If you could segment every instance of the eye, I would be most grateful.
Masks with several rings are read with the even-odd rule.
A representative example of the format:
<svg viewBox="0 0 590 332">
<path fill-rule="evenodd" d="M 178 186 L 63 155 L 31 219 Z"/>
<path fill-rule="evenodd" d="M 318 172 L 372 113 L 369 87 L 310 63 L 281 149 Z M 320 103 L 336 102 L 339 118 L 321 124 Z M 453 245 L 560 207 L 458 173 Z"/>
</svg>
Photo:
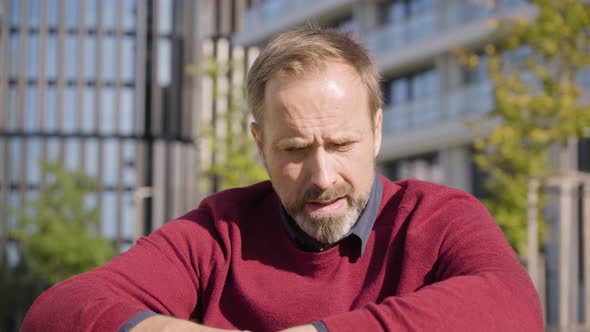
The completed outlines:
<svg viewBox="0 0 590 332">
<path fill-rule="evenodd" d="M 288 147 L 284 149 L 285 151 L 290 152 L 300 152 L 304 150 L 306 148 L 304 147 Z"/>
<path fill-rule="evenodd" d="M 342 151 L 348 150 L 352 145 L 354 143 L 351 141 L 345 141 L 347 142 L 343 142 L 333 143 L 332 145 L 335 150 Z"/>
</svg>

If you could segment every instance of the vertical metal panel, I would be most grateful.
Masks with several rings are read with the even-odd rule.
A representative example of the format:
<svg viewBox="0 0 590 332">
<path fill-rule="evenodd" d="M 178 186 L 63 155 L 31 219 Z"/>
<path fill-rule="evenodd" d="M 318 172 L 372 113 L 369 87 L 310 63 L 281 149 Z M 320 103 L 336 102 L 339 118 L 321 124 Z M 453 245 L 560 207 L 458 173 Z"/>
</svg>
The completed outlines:
<svg viewBox="0 0 590 332">
<path fill-rule="evenodd" d="M 24 130 L 25 103 L 24 102 L 27 83 L 27 50 L 29 34 L 28 27 L 29 29 L 28 20 L 28 0 L 20 1 L 20 6 L 19 43 L 18 62 L 19 66 L 17 74 L 17 100 L 16 107 L 18 120 L 17 125 L 18 130 Z"/>
<path fill-rule="evenodd" d="M 77 31 L 77 62 L 76 85 L 76 109 L 75 113 L 77 118 L 76 129 L 77 132 L 81 132 L 83 127 L 83 112 L 85 112 L 84 104 L 85 92 L 85 81 L 84 77 L 85 69 L 85 46 L 84 42 L 86 39 L 86 0 L 78 0 L 78 15 L 79 13 Z M 80 142 L 79 147 L 79 152 L 80 158 L 79 169 L 84 171 L 86 162 L 84 156 L 85 152 L 86 140 L 79 138 Z"/>
<path fill-rule="evenodd" d="M 561 191 L 560 196 L 560 214 L 559 218 L 560 222 L 559 245 L 559 328 L 569 328 L 572 324 L 571 318 L 572 314 L 571 298 L 572 278 L 571 264 L 572 250 L 571 246 L 572 240 L 572 195 L 573 185 L 569 179 L 564 179 L 560 186 Z"/>
<path fill-rule="evenodd" d="M 3 16 L 0 20 L 0 130 L 4 129 L 5 123 L 5 118 L 8 106 L 7 100 L 8 92 L 8 65 L 10 53 L 8 50 L 9 26 L 8 14 L 10 11 L 10 0 L 0 0 L 0 4 L 3 8 Z M 6 140 L 0 138 L 0 162 L 2 165 L 0 175 L 0 267 L 4 264 L 6 259 L 7 237 L 7 226 L 9 199 L 9 184 L 10 180 L 8 172 L 9 168 L 8 145 Z"/>
<path fill-rule="evenodd" d="M 8 109 L 8 103 L 6 102 L 8 97 L 8 66 L 10 53 L 8 48 L 9 30 L 9 25 L 8 14 L 10 10 L 9 6 L 10 0 L 0 0 L 0 5 L 2 5 L 4 11 L 2 19 L 0 19 L 0 130 L 4 129 L 6 122 L 5 120 Z"/>
<path fill-rule="evenodd" d="M 196 208 L 199 200 L 199 174 L 197 149 L 194 143 L 192 143 L 189 148 L 183 153 L 181 162 L 183 166 L 182 172 L 185 178 L 185 182 L 187 186 L 184 197 L 183 195 L 184 206 L 183 210 L 187 211 Z"/>
<path fill-rule="evenodd" d="M 137 15 L 136 24 L 136 49 L 134 65 L 135 65 L 134 111 L 134 132 L 139 136 L 144 135 L 145 121 L 145 102 L 146 66 L 145 68 L 147 53 L 146 45 L 147 29 L 147 1 L 136 0 L 136 11 Z M 143 166 L 137 163 L 136 169 L 138 175 L 138 179 L 143 179 L 142 167 L 137 167 L 138 166 Z M 143 183 L 139 182 L 138 185 Z"/>
<path fill-rule="evenodd" d="M 40 132 L 45 132 L 45 119 L 46 105 L 45 100 L 47 93 L 47 77 L 46 73 L 47 61 L 47 56 L 40 56 L 38 83 L 39 102 L 38 105 L 38 127 Z M 40 10 L 39 39 L 39 50 L 47 50 L 48 26 L 48 12 L 47 1 L 40 1 Z M 40 148 L 41 152 L 40 160 L 44 161 L 47 157 L 47 147 L 46 140 L 42 139 L 40 144 L 41 144 Z M 40 185 L 43 186 L 45 182 L 44 176 L 40 180 Z"/>
<path fill-rule="evenodd" d="M 65 79 L 65 38 L 67 34 L 65 25 L 66 15 L 66 5 L 65 0 L 60 0 L 59 3 L 58 15 L 57 44 L 57 74 L 56 97 L 57 102 L 56 105 L 56 109 L 57 127 L 59 131 L 63 132 L 64 128 L 64 101 Z M 65 154 L 65 139 L 61 138 L 60 143 L 59 160 L 63 161 Z"/>
<path fill-rule="evenodd" d="M 584 327 L 588 330 L 590 330 L 590 176 L 588 176 L 583 183 L 583 198 L 582 202 L 583 208 L 582 212 L 583 228 L 583 255 L 584 295 Z"/>
<path fill-rule="evenodd" d="M 136 136 L 140 137 L 146 134 L 144 130 L 146 123 L 145 115 L 146 105 L 146 96 L 145 92 L 146 80 L 147 46 L 146 42 L 147 34 L 147 11 L 148 1 L 143 1 L 135 0 L 136 12 L 136 20 L 135 25 L 136 33 L 136 37 L 135 41 L 136 45 L 135 61 L 134 102 L 133 110 L 134 116 L 134 132 Z M 140 188 L 145 188 L 146 171 L 147 167 L 145 163 L 152 161 L 147 159 L 148 156 L 146 142 L 138 140 L 135 145 L 136 155 L 134 166 L 136 177 L 136 187 L 134 190 L 133 200 L 135 216 L 134 220 L 136 232 L 136 238 L 147 233 L 146 217 L 145 213 L 147 209 L 145 207 L 146 199 L 151 199 L 154 191 L 150 188 L 150 196 L 143 197 L 138 195 Z"/>
<path fill-rule="evenodd" d="M 100 56 L 102 52 L 104 33 L 103 25 L 104 17 L 104 1 L 97 1 L 97 6 L 96 53 L 97 54 L 95 66 L 96 66 L 95 77 L 95 105 L 94 110 L 95 126 L 94 130 L 98 133 L 100 129 L 100 122 L 101 118 L 100 115 L 102 108 L 102 92 L 103 88 L 102 73 L 102 60 Z M 105 148 L 104 140 L 98 140 L 98 166 L 97 177 L 99 180 L 97 184 L 97 206 L 102 208 L 103 204 L 104 191 L 104 187 L 101 179 L 103 179 L 104 170 L 102 161 L 104 157 L 103 149 Z"/>
<path fill-rule="evenodd" d="M 194 138 L 196 133 L 196 127 L 192 126 L 194 117 L 194 113 L 198 112 L 197 103 L 195 103 L 199 97 L 199 91 L 196 83 L 197 71 L 197 65 L 199 62 L 198 51 L 197 47 L 199 43 L 199 39 L 192 34 L 198 31 L 198 21 L 195 16 L 196 10 L 198 3 L 194 1 L 184 1 L 182 10 L 183 22 L 183 30 L 189 38 L 184 38 L 184 41 L 182 70 L 180 79 L 183 81 L 182 87 L 180 111 L 181 112 L 180 135 L 184 138 Z"/>
<path fill-rule="evenodd" d="M 161 91 L 158 80 L 159 64 L 159 53 L 160 45 L 158 35 L 159 20 L 158 9 L 160 0 L 153 0 L 152 26 L 147 28 L 152 30 L 151 41 L 152 46 L 149 50 L 151 58 L 151 77 L 149 78 L 152 82 L 151 87 L 151 122 L 149 125 L 150 132 L 149 134 L 153 136 L 162 134 L 162 114 Z"/>
<path fill-rule="evenodd" d="M 538 245 L 538 217 L 537 213 L 538 199 L 539 183 L 537 179 L 531 178 L 528 185 L 528 192 L 527 199 L 528 197 L 527 228 L 527 247 L 528 252 L 527 267 L 530 277 L 536 289 L 539 290 L 541 286 L 539 282 L 539 260 L 537 247 Z"/>
<path fill-rule="evenodd" d="M 19 55 L 19 67 L 17 83 L 17 111 L 19 120 L 18 123 L 18 128 L 20 131 L 24 131 L 25 125 L 25 115 L 26 111 L 25 106 L 25 94 L 28 89 L 27 82 L 27 52 L 29 35 L 28 12 L 28 0 L 20 1 L 21 7 L 21 16 L 19 40 L 20 40 Z M 21 146 L 22 148 L 19 155 L 20 178 L 18 183 L 20 200 L 18 206 L 22 206 L 26 198 L 26 175 L 26 158 L 28 154 L 28 146 L 27 141 L 24 137 L 21 142 Z"/>
<path fill-rule="evenodd" d="M 165 214 L 164 197 L 167 193 L 164 192 L 166 187 L 166 179 L 168 175 L 166 172 L 166 143 L 160 140 L 153 143 L 154 145 L 153 149 L 154 149 L 153 159 L 151 160 L 153 167 L 153 187 L 154 187 L 152 211 L 152 229 L 154 230 L 162 226 L 165 221 Z"/>
<path fill-rule="evenodd" d="M 0 266 L 3 266 L 6 257 L 7 235 L 7 231 L 8 201 L 9 178 L 8 177 L 8 158 L 7 143 L 5 139 L 0 139 L 0 163 L 2 163 L 2 167 L 0 169 Z"/>
<path fill-rule="evenodd" d="M 219 0 L 220 5 L 219 10 L 220 12 L 218 13 L 220 22 L 219 23 L 219 28 L 218 35 L 227 36 L 232 32 L 232 5 L 231 0 Z"/>
<path fill-rule="evenodd" d="M 210 75 L 205 74 L 201 76 L 200 88 L 201 86 L 201 102 L 200 107 L 201 111 L 198 118 L 195 119 L 195 127 L 201 136 L 207 138 L 199 140 L 199 168 L 203 171 L 211 167 L 212 162 L 211 157 L 213 152 L 210 145 L 208 142 L 212 133 L 211 123 L 213 122 L 213 107 L 214 101 L 213 92 L 214 90 L 213 79 Z M 200 66 L 206 73 L 208 62 L 213 58 L 215 45 L 212 40 L 208 39 L 202 42 L 203 57 Z M 204 194 L 210 193 L 210 188 L 203 188 Z"/>
<path fill-rule="evenodd" d="M 116 50 L 115 63 L 116 68 L 115 75 L 115 122 L 116 130 L 119 134 L 122 132 L 121 127 L 121 91 L 122 87 L 121 82 L 123 78 L 122 75 L 122 52 L 123 26 L 122 22 L 123 18 L 123 1 L 118 1 L 117 4 L 116 31 L 116 41 L 115 46 Z M 121 251 L 123 242 L 122 240 L 123 236 L 123 197 L 123 171 L 125 167 L 123 157 L 123 140 L 119 139 L 117 143 L 118 162 L 117 173 L 117 192 L 116 213 L 117 217 L 116 226 L 116 241 L 119 251 Z"/>
</svg>

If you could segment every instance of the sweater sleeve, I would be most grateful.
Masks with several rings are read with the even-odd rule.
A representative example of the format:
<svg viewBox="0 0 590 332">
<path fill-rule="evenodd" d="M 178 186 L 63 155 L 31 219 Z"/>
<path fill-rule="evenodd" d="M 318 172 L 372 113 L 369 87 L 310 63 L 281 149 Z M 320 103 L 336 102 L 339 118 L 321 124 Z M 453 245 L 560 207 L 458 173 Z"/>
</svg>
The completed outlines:
<svg viewBox="0 0 590 332">
<path fill-rule="evenodd" d="M 78 275 L 56 285 L 45 292 L 37 299 L 28 312 L 23 323 L 22 331 L 57 331 L 74 330 L 97 331 L 117 331 L 129 320 L 142 312 L 153 312 L 188 319 L 195 308 L 199 289 L 199 262 L 194 260 L 197 249 L 188 237 L 194 237 L 196 232 L 203 232 L 200 242 L 208 244 L 200 246 L 208 249 L 212 247 L 198 223 L 187 220 L 178 220 L 167 224 L 149 236 L 138 240 L 136 245 L 107 264 L 89 272 Z M 206 256 L 211 253 L 200 252 Z"/>
<path fill-rule="evenodd" d="M 356 310 L 324 318 L 324 322 L 330 331 L 530 331 L 543 331 L 543 322 L 539 298 L 528 275 L 518 261 L 500 230 L 482 205 L 474 199 L 441 202 L 440 207 L 428 211 L 428 215 L 421 215 L 420 211 L 413 211 L 417 227 L 408 226 L 405 251 L 417 253 L 405 258 L 418 262 L 434 261 L 432 270 L 435 282 L 398 296 L 387 297 L 379 303 L 372 303 Z M 432 259 L 421 252 L 434 252 Z"/>
</svg>

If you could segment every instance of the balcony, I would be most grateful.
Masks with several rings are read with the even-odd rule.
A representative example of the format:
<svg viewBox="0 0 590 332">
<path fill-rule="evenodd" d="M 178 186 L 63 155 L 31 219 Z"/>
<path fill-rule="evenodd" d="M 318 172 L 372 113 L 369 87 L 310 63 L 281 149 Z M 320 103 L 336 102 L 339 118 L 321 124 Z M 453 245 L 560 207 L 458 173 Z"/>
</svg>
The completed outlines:
<svg viewBox="0 0 590 332">
<path fill-rule="evenodd" d="M 483 1 L 462 1 L 446 7 L 439 7 L 430 11 L 401 22 L 394 22 L 379 29 L 368 33 L 366 40 L 367 47 L 376 57 L 378 65 L 386 71 L 394 70 L 398 66 L 426 61 L 455 47 L 464 46 L 483 41 L 490 38 L 496 27 L 496 19 L 532 18 L 535 14 L 534 7 L 523 0 L 497 0 L 495 7 L 486 6 Z"/>
<path fill-rule="evenodd" d="M 244 22 L 243 29 L 234 36 L 234 43 L 241 45 L 254 45 L 262 43 L 273 35 L 279 32 L 306 22 L 307 20 L 320 17 L 332 16 L 336 17 L 345 11 L 351 8 L 353 3 L 359 0 L 270 0 L 264 2 L 247 10 L 244 16 Z"/>
<path fill-rule="evenodd" d="M 480 136 L 491 126 L 487 122 L 483 127 L 471 128 L 466 125 L 467 121 L 482 118 L 482 115 L 491 111 L 494 105 L 493 86 L 489 80 L 479 83 L 464 87 L 445 94 L 424 98 L 385 110 L 383 114 L 383 143 L 380 160 L 392 159 L 418 153 L 430 151 L 441 147 L 467 143 Z"/>
<path fill-rule="evenodd" d="M 383 115 L 383 129 L 385 134 L 396 133 L 421 127 L 430 126 L 443 121 L 466 118 L 479 114 L 483 114 L 492 110 L 494 103 L 492 82 L 488 81 L 487 81 L 461 88 L 444 95 L 433 96 L 393 107 L 385 111 Z"/>
</svg>

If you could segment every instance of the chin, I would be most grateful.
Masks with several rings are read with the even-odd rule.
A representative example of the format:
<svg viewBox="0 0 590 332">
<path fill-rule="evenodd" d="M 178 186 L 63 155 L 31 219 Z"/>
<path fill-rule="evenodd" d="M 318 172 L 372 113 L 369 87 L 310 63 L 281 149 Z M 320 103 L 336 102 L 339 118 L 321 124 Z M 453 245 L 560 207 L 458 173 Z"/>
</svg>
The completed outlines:
<svg viewBox="0 0 590 332">
<path fill-rule="evenodd" d="M 350 212 L 339 214 L 325 214 L 317 215 L 305 213 L 300 214 L 295 217 L 295 221 L 302 230 L 311 237 L 320 242 L 326 244 L 333 244 L 337 242 L 350 232 L 351 229 L 357 221 L 359 214 L 354 211 L 348 211 Z"/>
</svg>

